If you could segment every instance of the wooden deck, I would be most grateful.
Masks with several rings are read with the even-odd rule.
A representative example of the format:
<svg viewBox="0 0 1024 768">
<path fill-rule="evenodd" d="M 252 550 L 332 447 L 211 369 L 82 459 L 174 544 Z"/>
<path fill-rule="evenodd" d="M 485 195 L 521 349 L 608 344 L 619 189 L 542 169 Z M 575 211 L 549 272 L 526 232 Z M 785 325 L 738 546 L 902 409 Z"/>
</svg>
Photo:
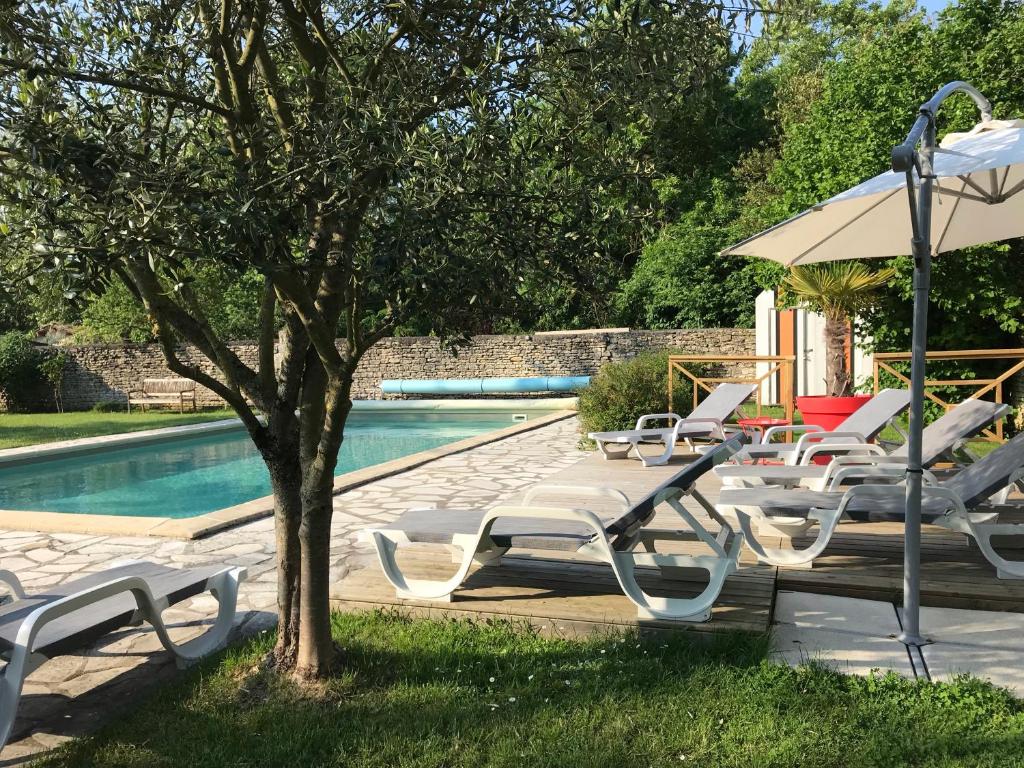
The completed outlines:
<svg viewBox="0 0 1024 768">
<path fill-rule="evenodd" d="M 901 603 L 903 587 L 903 542 L 902 525 L 897 523 L 851 524 L 843 523 L 822 556 L 817 559 L 811 569 L 779 568 L 777 580 L 778 589 L 841 595 Z M 926 606 L 1024 612 L 1024 581 L 996 579 L 995 571 L 968 537 L 931 526 L 924 526 L 922 538 L 921 603 Z M 1024 522 L 1024 515 L 1018 513 L 1001 518 L 1007 522 Z M 1001 550 L 1004 555 L 1024 560 L 1024 551 Z M 809 541 L 794 540 L 795 547 L 805 546 Z"/>
<path fill-rule="evenodd" d="M 506 618 L 525 621 L 548 633 L 575 634 L 626 628 L 691 631 L 705 634 L 733 630 L 765 631 L 770 625 L 776 589 L 849 596 L 900 603 L 902 592 L 902 525 L 892 523 L 866 524 L 844 523 L 813 568 L 779 568 L 757 564 L 745 548 L 739 571 L 728 579 L 708 623 L 639 620 L 634 605 L 622 594 L 609 567 L 571 554 L 524 551 L 503 558 L 501 565 L 477 568 L 449 603 L 398 599 L 376 564 L 352 572 L 332 589 L 332 606 L 342 610 L 363 610 L 377 607 L 396 608 L 414 615 L 474 618 Z M 1024 611 L 1024 581 L 999 580 L 980 552 L 961 535 L 925 525 L 922 549 L 922 603 L 927 606 Z M 594 455 L 546 480 L 544 484 L 604 485 L 619 488 L 632 499 L 640 499 L 687 458 L 666 467 L 645 469 L 636 461 L 607 462 Z M 416 545 L 400 549 L 400 562 L 414 578 L 445 579 L 456 570 L 448 550 L 440 546 Z M 641 586 L 651 594 L 693 595 L 706 584 L 706 574 L 695 572 L 678 581 L 664 582 L 654 569 L 640 575 Z M 667 505 L 655 516 L 654 527 L 678 528 L 678 518 Z M 699 484 L 700 492 L 712 502 L 718 497 L 719 481 L 706 475 Z M 664 551 L 703 553 L 707 551 L 701 544 L 681 543 L 663 546 Z M 708 519 L 696 502 L 689 498 L 686 505 L 701 519 Z M 806 546 L 810 540 L 795 540 L 796 547 Z M 1024 559 L 1024 550 L 1012 555 Z"/>
</svg>

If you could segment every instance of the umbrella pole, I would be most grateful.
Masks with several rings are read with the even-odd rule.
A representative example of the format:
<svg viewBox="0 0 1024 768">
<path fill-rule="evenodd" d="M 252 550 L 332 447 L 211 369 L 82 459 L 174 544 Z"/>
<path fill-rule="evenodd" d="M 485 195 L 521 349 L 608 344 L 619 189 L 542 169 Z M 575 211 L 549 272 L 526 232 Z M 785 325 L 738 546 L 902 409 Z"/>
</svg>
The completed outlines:
<svg viewBox="0 0 1024 768">
<path fill-rule="evenodd" d="M 931 264 L 931 226 L 933 175 L 932 163 L 936 136 L 935 115 L 942 102 L 955 92 L 963 92 L 970 96 L 980 110 L 983 122 L 991 119 L 991 104 L 977 89 L 964 81 L 954 81 L 945 85 L 927 102 L 921 106 L 918 117 L 905 142 L 892 150 L 892 169 L 906 174 L 913 234 L 912 253 L 915 262 L 914 281 L 914 302 L 911 356 L 911 394 L 905 512 L 903 627 L 900 640 L 909 646 L 919 646 L 930 642 L 920 634 L 920 551 L 922 486 L 922 441 L 928 305 Z M 915 199 L 914 170 L 921 179 L 920 190 Z M 920 140 L 920 150 L 915 149 Z"/>
<path fill-rule="evenodd" d="M 930 232 L 932 197 L 932 178 L 928 174 L 922 179 L 920 193 L 917 198 L 917 210 L 911 212 L 917 219 L 917 231 L 913 245 L 915 265 L 911 376 L 911 394 L 905 515 L 903 629 L 900 640 L 908 645 L 918 646 L 929 642 L 921 636 L 919 619 L 921 510 L 922 494 L 922 441 L 928 305 L 931 266 L 930 245 Z M 934 141 L 934 123 L 926 130 L 922 150 L 929 154 Z"/>
</svg>

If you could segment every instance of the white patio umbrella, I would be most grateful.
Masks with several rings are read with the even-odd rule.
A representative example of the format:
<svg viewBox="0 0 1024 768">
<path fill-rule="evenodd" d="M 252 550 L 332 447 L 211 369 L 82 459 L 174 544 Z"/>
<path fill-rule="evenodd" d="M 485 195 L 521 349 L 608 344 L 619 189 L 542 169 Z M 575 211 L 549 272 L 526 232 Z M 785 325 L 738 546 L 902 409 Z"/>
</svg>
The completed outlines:
<svg viewBox="0 0 1024 768">
<path fill-rule="evenodd" d="M 1024 236 L 1024 120 L 992 121 L 989 101 L 970 84 L 959 81 L 947 84 L 920 108 L 918 117 L 906 141 L 892 150 L 892 171 L 878 175 L 722 252 L 767 258 L 787 266 L 837 260 L 913 255 L 915 259 L 910 421 L 905 526 L 904 601 L 904 629 L 901 639 L 910 646 L 924 643 L 919 630 L 919 587 L 921 504 L 921 437 L 924 394 L 927 306 L 932 255 L 977 244 Z M 968 133 L 950 134 L 936 147 L 935 115 L 941 103 L 958 90 L 971 96 L 981 112 L 982 121 Z"/>
</svg>

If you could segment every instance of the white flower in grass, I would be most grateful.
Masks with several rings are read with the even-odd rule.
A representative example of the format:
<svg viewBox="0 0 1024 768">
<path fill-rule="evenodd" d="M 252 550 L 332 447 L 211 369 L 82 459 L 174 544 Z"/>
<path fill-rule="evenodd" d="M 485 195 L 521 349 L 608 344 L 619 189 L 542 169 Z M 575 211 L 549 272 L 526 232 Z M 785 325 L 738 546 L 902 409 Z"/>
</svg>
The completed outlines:
<svg viewBox="0 0 1024 768">
<path fill-rule="evenodd" d="M 492 683 L 496 682 L 496 678 L 492 676 L 492 677 L 489 678 L 489 682 Z"/>
<path fill-rule="evenodd" d="M 532 674 L 531 673 L 528 677 L 528 681 L 530 681 L 534 679 L 534 675 Z"/>
<path fill-rule="evenodd" d="M 508 700 L 509 703 L 515 703 L 516 701 L 516 697 L 509 697 Z"/>
</svg>

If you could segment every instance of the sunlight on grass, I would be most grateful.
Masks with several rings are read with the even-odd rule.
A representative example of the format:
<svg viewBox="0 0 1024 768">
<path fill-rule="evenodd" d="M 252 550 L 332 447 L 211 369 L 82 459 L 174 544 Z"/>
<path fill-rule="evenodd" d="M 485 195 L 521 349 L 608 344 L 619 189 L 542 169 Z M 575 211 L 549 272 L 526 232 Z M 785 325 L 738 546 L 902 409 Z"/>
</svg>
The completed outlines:
<svg viewBox="0 0 1024 768">
<path fill-rule="evenodd" d="M 44 766 L 181 766 L 332 765 L 353 767 L 604 766 L 959 766 L 1020 764 L 1024 734 L 1024 709 L 1005 692 L 971 679 L 940 686 L 893 677 L 849 678 L 814 666 L 795 670 L 766 661 L 767 643 L 763 636 L 733 634 L 702 643 L 682 634 L 659 636 L 610 635 L 583 641 L 544 639 L 512 625 L 414 621 L 392 615 L 360 614 L 335 617 L 335 637 L 345 654 L 345 673 L 316 690 L 304 690 L 262 669 L 259 663 L 274 641 L 269 633 L 200 667 L 91 739 L 69 744 L 44 759 Z"/>
<path fill-rule="evenodd" d="M 80 412 L 16 414 L 0 413 L 0 449 L 11 448 L 35 444 L 190 424 L 235 417 L 234 412 L 226 408 L 182 414 L 167 412 L 123 413 Z"/>
</svg>

